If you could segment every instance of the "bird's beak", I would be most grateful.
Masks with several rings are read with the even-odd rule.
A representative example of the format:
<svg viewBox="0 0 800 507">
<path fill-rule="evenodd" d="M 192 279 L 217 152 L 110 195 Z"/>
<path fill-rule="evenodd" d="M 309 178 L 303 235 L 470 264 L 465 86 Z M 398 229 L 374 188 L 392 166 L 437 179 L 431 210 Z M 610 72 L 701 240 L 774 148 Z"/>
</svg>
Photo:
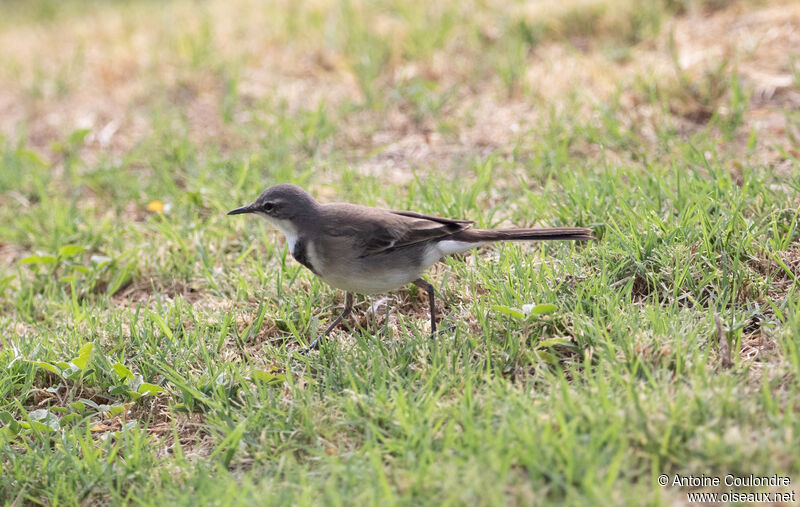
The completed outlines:
<svg viewBox="0 0 800 507">
<path fill-rule="evenodd" d="M 233 215 L 249 213 L 254 213 L 255 211 L 252 205 L 248 205 L 246 206 L 240 207 L 233 210 L 227 213 L 227 215 Z"/>
</svg>

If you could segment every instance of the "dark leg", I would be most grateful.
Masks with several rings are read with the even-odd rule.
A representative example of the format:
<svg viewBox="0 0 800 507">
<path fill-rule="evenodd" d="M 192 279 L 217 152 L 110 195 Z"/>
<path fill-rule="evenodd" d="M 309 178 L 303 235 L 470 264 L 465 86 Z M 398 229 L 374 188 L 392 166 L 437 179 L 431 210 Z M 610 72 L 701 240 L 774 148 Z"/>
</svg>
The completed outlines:
<svg viewBox="0 0 800 507">
<path fill-rule="evenodd" d="M 342 312 L 326 329 L 322 334 L 312 341 L 308 348 L 304 349 L 301 353 L 306 353 L 317 348 L 320 340 L 328 335 L 343 319 L 349 315 L 353 307 L 353 294 L 349 292 L 346 292 L 345 297 L 345 305 Z"/>
<path fill-rule="evenodd" d="M 431 338 L 433 338 L 436 333 L 435 305 L 435 296 L 434 287 L 428 282 L 422 278 L 418 278 L 412 283 L 420 288 L 426 290 L 428 294 L 429 300 L 430 313 L 431 327 Z"/>
</svg>

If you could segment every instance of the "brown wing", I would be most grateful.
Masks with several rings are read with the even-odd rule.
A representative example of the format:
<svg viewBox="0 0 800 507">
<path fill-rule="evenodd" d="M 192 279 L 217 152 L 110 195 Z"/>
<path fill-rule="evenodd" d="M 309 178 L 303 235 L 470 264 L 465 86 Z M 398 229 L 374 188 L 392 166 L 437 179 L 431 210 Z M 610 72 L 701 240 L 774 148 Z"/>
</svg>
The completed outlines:
<svg viewBox="0 0 800 507">
<path fill-rule="evenodd" d="M 415 212 L 409 211 L 389 210 L 391 213 L 399 215 L 404 216 L 423 219 L 433 221 L 445 224 L 474 224 L 474 221 L 468 220 L 452 219 L 434 216 L 430 215 L 426 215 Z"/>
<path fill-rule="evenodd" d="M 358 256 L 363 257 L 383 253 L 422 242 L 446 237 L 471 227 L 472 221 L 450 219 L 425 215 L 413 212 L 388 210 L 342 203 L 322 205 L 326 218 L 326 234 L 333 236 L 350 236 L 353 244 L 359 252 Z"/>
</svg>

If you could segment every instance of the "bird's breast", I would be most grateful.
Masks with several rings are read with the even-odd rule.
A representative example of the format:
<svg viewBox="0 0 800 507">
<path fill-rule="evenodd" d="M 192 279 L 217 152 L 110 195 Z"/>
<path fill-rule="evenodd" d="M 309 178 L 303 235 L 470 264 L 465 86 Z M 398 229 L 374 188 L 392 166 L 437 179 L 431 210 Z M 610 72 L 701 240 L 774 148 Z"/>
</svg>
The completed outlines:
<svg viewBox="0 0 800 507">
<path fill-rule="evenodd" d="M 295 260 L 319 276 L 318 270 L 315 267 L 315 263 L 312 257 L 316 257 L 313 253 L 313 245 L 302 237 L 297 239 L 291 247 L 291 253 Z M 316 265 L 319 266 L 319 262 L 317 260 Z"/>
</svg>

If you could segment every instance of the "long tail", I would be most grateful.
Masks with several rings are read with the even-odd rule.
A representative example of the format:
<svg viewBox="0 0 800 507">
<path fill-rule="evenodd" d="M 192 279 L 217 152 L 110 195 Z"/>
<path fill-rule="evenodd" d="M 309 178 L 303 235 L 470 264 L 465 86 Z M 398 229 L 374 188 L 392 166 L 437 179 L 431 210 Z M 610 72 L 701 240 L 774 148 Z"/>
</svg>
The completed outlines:
<svg viewBox="0 0 800 507">
<path fill-rule="evenodd" d="M 526 229 L 468 229 L 454 234 L 452 238 L 459 241 L 472 242 L 503 241 L 541 241 L 564 240 L 582 241 L 595 240 L 591 229 L 570 227 L 558 227 L 554 228 Z"/>
</svg>

